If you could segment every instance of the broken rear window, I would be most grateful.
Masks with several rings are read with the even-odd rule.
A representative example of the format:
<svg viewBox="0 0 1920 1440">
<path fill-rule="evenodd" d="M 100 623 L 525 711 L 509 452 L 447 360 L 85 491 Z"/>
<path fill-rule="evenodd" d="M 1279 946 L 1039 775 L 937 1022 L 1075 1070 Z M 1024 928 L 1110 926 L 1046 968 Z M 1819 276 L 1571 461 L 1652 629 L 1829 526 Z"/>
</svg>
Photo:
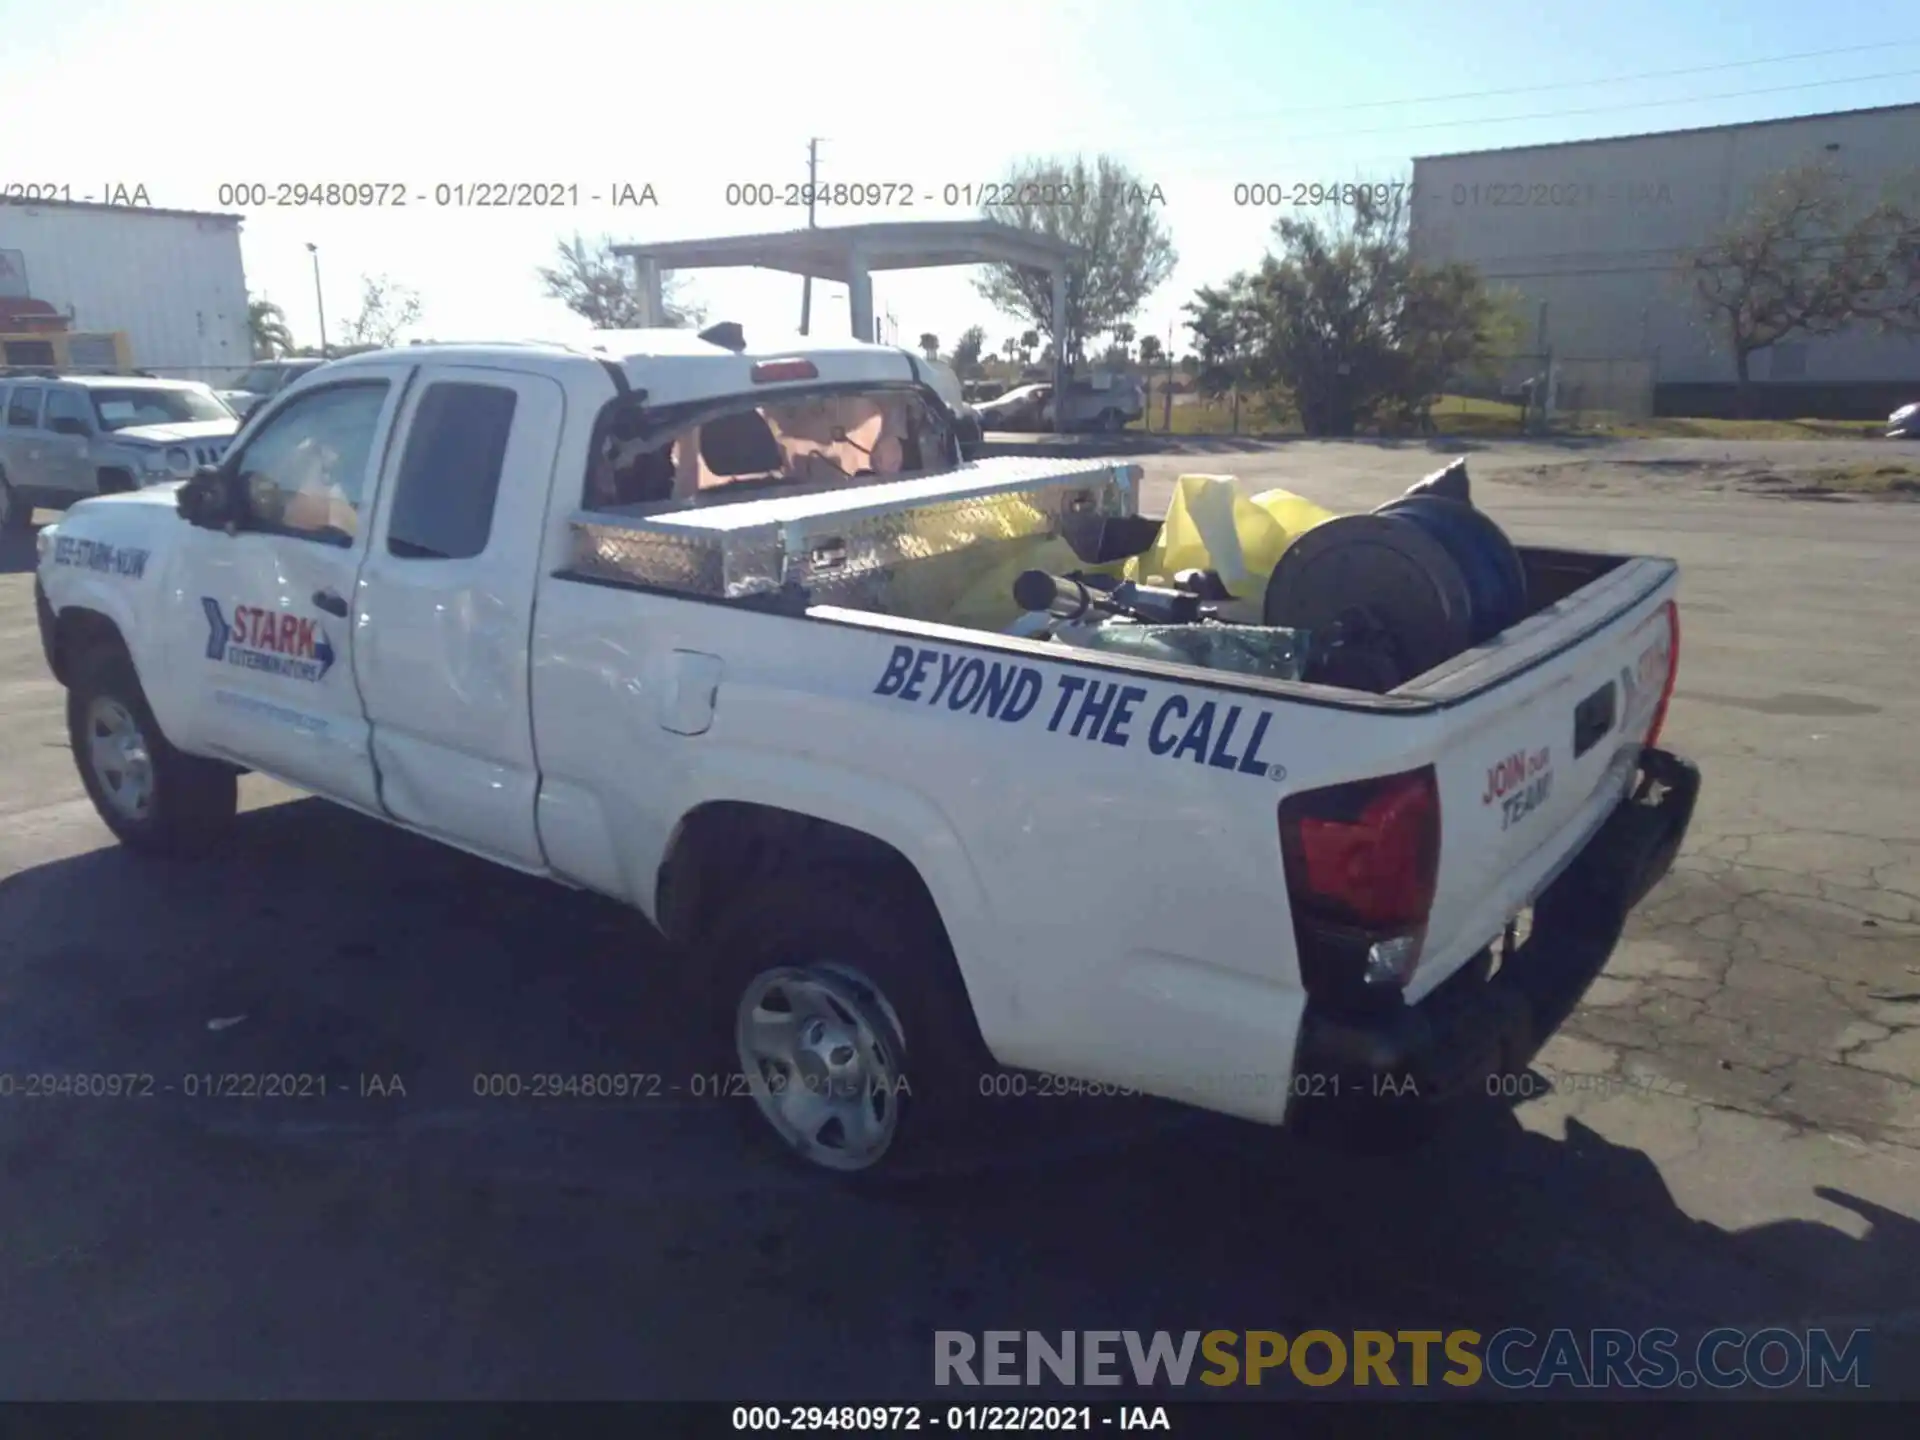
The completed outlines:
<svg viewBox="0 0 1920 1440">
<path fill-rule="evenodd" d="M 840 387 L 785 390 L 765 397 L 741 397 L 654 410 L 617 409 L 604 421 L 585 496 L 588 507 L 718 502 L 795 487 L 826 489 L 945 472 L 959 463 L 946 408 L 915 387 Z"/>
</svg>

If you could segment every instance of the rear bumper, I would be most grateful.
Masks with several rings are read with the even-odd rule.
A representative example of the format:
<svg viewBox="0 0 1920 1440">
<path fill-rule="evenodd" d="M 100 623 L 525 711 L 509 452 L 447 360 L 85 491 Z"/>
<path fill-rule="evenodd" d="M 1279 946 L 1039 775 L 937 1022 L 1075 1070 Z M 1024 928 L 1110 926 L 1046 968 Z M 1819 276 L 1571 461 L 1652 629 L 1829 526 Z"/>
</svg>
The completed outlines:
<svg viewBox="0 0 1920 1440">
<path fill-rule="evenodd" d="M 1417 1004 L 1362 1021 L 1319 1014 L 1309 1004 L 1295 1060 L 1293 1094 L 1442 1103 L 1490 1093 L 1492 1078 L 1524 1069 L 1572 1012 L 1617 945 L 1628 914 L 1667 873 L 1687 834 L 1701 782 L 1698 767 L 1663 750 L 1643 750 L 1637 785 L 1534 907 L 1533 925 L 1528 938 L 1489 980 L 1490 955 L 1470 964 Z"/>
</svg>

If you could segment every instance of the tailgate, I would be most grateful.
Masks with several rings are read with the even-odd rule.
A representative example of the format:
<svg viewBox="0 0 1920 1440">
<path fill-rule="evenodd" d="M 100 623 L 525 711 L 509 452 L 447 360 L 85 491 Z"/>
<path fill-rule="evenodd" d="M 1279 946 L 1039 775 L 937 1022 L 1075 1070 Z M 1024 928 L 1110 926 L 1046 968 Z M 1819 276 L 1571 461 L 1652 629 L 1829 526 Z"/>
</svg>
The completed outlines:
<svg viewBox="0 0 1920 1440">
<path fill-rule="evenodd" d="M 1422 957 L 1406 995 L 1416 1001 L 1492 940 L 1571 862 L 1625 794 L 1634 777 L 1641 747 L 1652 740 L 1678 659 L 1677 566 L 1671 560 L 1635 558 L 1491 641 L 1400 691 L 1441 705 L 1437 759 L 1442 825 L 1441 867 Z"/>
</svg>

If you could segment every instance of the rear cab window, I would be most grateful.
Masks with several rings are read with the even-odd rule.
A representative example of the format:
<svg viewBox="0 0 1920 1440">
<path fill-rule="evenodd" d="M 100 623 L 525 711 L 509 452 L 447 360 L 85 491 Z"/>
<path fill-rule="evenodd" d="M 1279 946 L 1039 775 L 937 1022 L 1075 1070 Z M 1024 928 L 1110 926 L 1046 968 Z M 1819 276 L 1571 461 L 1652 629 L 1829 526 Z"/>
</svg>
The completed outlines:
<svg viewBox="0 0 1920 1440">
<path fill-rule="evenodd" d="M 718 503 L 776 493 L 829 490 L 950 471 L 960 464 L 949 411 L 931 392 L 903 382 L 895 385 L 844 385 L 786 389 L 760 396 L 737 396 L 646 411 L 631 402 L 615 401 L 600 422 L 583 498 L 586 509 L 644 506 L 651 509 Z"/>
</svg>

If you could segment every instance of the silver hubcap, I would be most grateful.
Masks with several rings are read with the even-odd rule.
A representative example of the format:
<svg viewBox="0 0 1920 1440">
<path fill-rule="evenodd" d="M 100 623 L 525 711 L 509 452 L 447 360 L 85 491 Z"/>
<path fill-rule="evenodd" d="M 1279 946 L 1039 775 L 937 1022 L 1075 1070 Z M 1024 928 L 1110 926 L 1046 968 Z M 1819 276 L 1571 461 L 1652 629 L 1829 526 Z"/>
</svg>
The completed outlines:
<svg viewBox="0 0 1920 1440">
<path fill-rule="evenodd" d="M 121 701 L 104 696 L 93 699 L 87 714 L 88 759 L 104 795 L 115 811 L 127 819 L 144 820 L 151 810 L 153 795 L 153 768 L 147 744 L 131 711 Z"/>
<path fill-rule="evenodd" d="M 849 970 L 831 966 L 774 969 L 761 973 L 747 987 L 737 1011 L 736 1037 L 739 1062 L 760 1111 L 792 1149 L 813 1163 L 842 1172 L 866 1169 L 882 1159 L 897 1132 L 900 1102 L 905 1090 L 897 1015 L 871 983 Z"/>
</svg>

